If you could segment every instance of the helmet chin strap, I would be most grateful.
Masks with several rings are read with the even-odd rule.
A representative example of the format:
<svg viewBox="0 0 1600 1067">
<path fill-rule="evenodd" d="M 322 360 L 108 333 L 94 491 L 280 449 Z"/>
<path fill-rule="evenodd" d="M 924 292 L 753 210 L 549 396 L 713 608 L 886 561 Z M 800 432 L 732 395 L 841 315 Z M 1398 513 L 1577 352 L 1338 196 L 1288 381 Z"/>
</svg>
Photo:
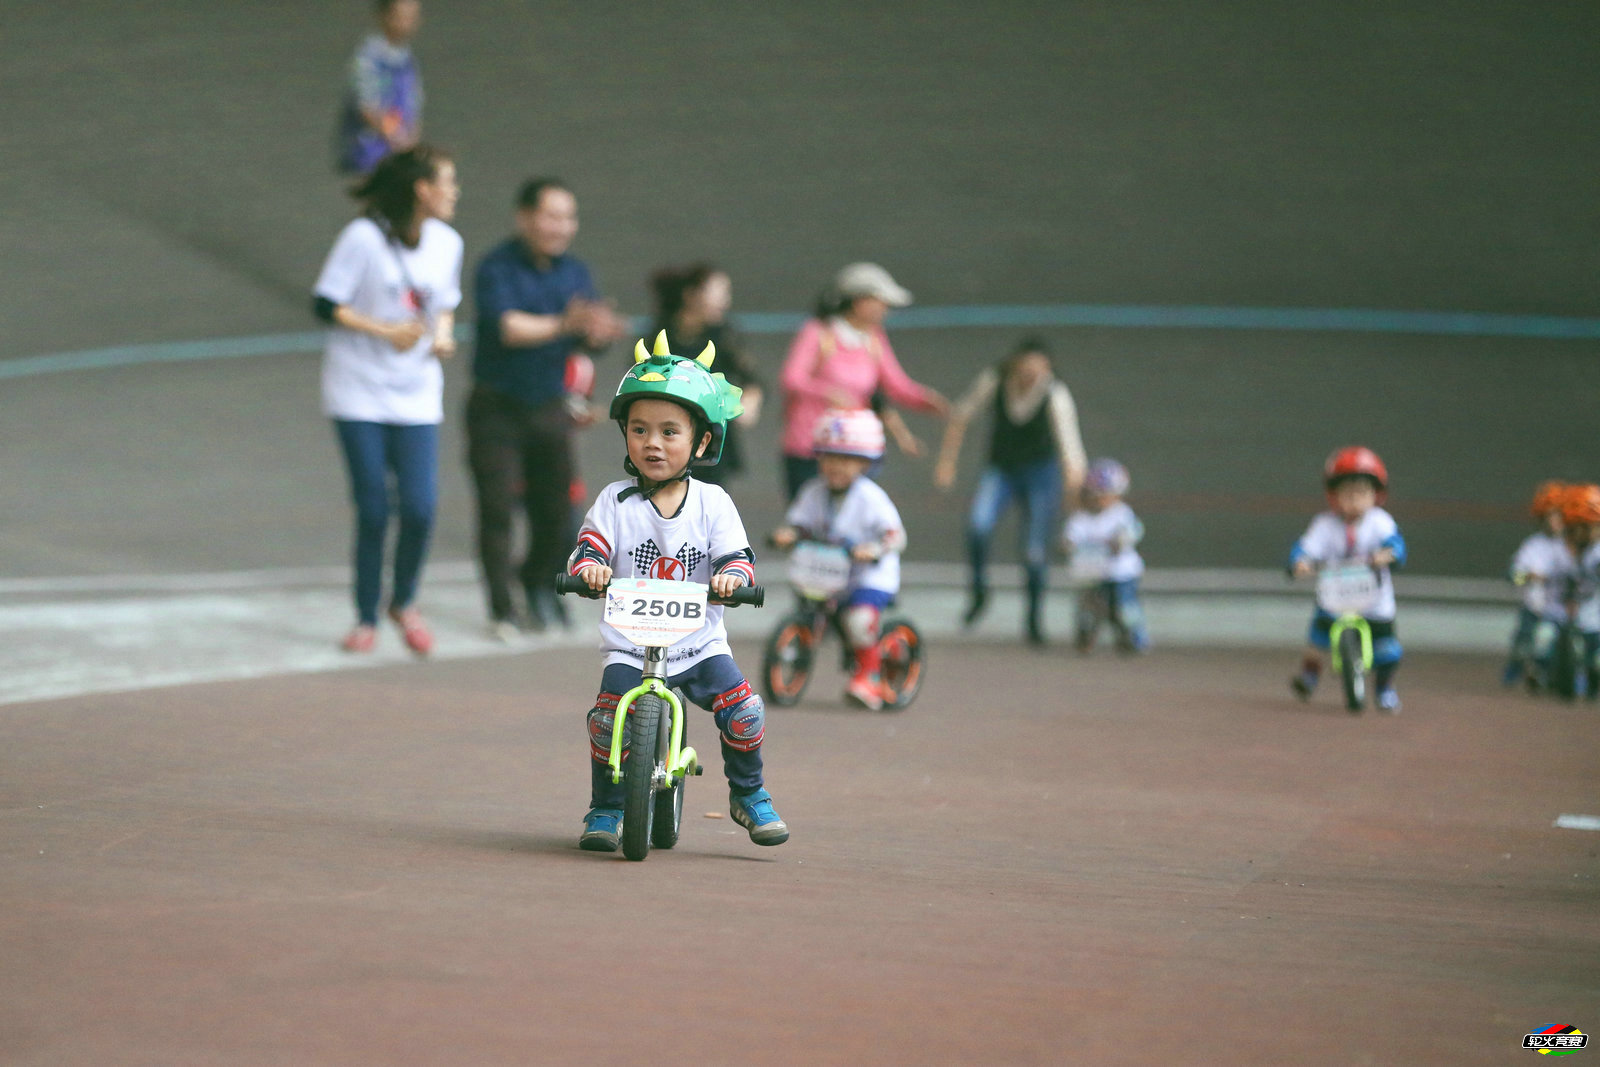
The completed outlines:
<svg viewBox="0 0 1600 1067">
<path fill-rule="evenodd" d="M 677 474 L 661 481 L 652 481 L 643 476 L 631 459 L 625 456 L 624 463 L 625 472 L 642 483 L 627 487 L 619 493 L 617 499 L 621 502 L 636 494 L 649 501 L 657 492 L 676 481 L 686 481 L 690 479 L 692 462 Z"/>
</svg>

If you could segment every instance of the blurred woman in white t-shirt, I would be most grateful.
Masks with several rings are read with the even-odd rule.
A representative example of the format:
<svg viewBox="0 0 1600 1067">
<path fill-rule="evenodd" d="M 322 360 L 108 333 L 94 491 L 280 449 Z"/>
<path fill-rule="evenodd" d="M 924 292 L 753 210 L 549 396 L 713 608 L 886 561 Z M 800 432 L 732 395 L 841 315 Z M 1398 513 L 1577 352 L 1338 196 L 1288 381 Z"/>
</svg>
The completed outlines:
<svg viewBox="0 0 1600 1067">
<path fill-rule="evenodd" d="M 443 373 L 439 361 L 455 354 L 454 315 L 461 298 L 462 239 L 450 225 L 460 193 L 453 161 L 435 148 L 420 145 L 385 158 L 353 194 L 364 206 L 363 214 L 343 228 L 317 279 L 312 300 L 317 317 L 330 325 L 322 370 L 323 411 L 332 419 L 345 457 L 355 511 L 354 588 L 357 622 L 341 644 L 348 652 L 369 652 L 375 647 L 385 547 L 390 521 L 390 475 L 394 483 L 399 527 L 387 610 L 410 649 L 422 656 L 432 650 L 433 638 L 414 603 L 433 525 L 437 494 L 438 429 L 443 417 Z"/>
</svg>

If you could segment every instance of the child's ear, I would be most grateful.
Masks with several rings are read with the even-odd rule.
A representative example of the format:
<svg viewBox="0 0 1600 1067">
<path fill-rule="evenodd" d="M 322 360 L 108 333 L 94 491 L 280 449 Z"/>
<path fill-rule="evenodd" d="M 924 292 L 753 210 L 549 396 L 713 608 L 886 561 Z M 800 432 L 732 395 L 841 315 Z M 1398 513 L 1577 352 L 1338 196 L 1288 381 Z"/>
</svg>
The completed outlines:
<svg viewBox="0 0 1600 1067">
<path fill-rule="evenodd" d="M 703 457 L 712 440 L 712 433 L 709 431 L 705 431 L 695 453 L 695 458 L 699 458 Z"/>
</svg>

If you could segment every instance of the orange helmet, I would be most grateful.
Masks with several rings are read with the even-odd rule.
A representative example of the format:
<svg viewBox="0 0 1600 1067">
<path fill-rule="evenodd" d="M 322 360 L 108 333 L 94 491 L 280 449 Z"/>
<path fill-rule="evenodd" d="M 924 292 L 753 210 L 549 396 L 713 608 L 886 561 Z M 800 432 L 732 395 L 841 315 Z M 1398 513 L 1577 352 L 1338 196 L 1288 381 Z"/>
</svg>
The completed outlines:
<svg viewBox="0 0 1600 1067">
<path fill-rule="evenodd" d="M 1571 525 L 1600 523 L 1600 485 L 1586 484 L 1569 485 L 1561 499 L 1560 509 L 1564 522 Z"/>
<path fill-rule="evenodd" d="M 1360 446 L 1350 446 L 1338 450 L 1329 456 L 1324 467 L 1325 486 L 1331 494 L 1336 484 L 1348 478 L 1360 476 L 1372 479 L 1376 486 L 1377 498 L 1380 503 L 1385 499 L 1388 480 L 1387 470 L 1381 458 L 1370 449 Z"/>
<path fill-rule="evenodd" d="M 1532 498 L 1530 510 L 1534 518 L 1542 518 L 1550 512 L 1560 510 L 1564 496 L 1568 488 L 1565 482 L 1550 480 L 1540 484 Z"/>
</svg>

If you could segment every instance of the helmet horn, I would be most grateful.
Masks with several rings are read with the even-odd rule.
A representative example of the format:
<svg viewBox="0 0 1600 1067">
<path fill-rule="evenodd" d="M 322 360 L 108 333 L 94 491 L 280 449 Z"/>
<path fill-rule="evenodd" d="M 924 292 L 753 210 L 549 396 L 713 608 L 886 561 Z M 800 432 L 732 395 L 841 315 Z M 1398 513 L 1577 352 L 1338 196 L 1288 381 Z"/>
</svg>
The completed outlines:
<svg viewBox="0 0 1600 1067">
<path fill-rule="evenodd" d="M 634 352 L 634 356 L 636 364 L 644 362 L 650 358 L 649 353 L 645 350 L 643 339 L 636 340 L 636 346 Z"/>
<path fill-rule="evenodd" d="M 655 339 L 653 353 L 654 355 L 661 356 L 670 355 L 670 346 L 664 329 L 660 331 Z"/>
<path fill-rule="evenodd" d="M 716 350 L 713 342 L 708 340 L 704 349 L 699 355 L 695 357 L 696 361 L 709 370 L 711 367 L 715 358 Z"/>
</svg>

